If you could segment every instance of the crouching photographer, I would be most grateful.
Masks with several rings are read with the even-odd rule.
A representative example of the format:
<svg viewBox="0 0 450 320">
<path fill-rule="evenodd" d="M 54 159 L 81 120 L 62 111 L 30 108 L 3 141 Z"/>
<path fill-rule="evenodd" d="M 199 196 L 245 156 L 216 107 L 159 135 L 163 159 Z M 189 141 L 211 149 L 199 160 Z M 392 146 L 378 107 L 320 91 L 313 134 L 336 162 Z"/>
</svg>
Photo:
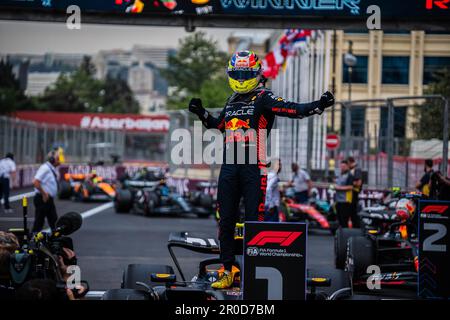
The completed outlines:
<svg viewBox="0 0 450 320">
<path fill-rule="evenodd" d="M 19 239 L 20 246 L 10 255 L 9 262 L 10 287 L 16 289 L 16 298 L 25 300 L 70 299 L 82 298 L 89 289 L 86 281 L 81 281 L 72 239 L 67 236 L 78 230 L 82 223 L 82 216 L 75 212 L 66 213 L 56 223 L 55 229 L 49 232 L 39 232 L 35 234 L 29 234 L 27 227 L 27 208 L 26 201 L 24 201 L 24 228 L 12 230 Z"/>
<path fill-rule="evenodd" d="M 14 234 L 8 232 L 0 231 L 0 300 L 10 300 L 14 298 L 14 289 L 11 285 L 11 279 L 9 270 L 10 262 L 10 258 L 12 253 L 19 248 L 19 242 L 17 238 Z"/>
</svg>

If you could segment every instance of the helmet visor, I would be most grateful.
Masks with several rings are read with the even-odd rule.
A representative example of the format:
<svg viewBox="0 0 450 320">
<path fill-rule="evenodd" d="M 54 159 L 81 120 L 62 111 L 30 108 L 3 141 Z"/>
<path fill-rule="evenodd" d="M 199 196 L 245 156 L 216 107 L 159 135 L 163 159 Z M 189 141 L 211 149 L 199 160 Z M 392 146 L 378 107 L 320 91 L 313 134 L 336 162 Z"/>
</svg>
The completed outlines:
<svg viewBox="0 0 450 320">
<path fill-rule="evenodd" d="M 235 80 L 247 80 L 256 78 L 259 74 L 260 72 L 259 70 L 247 69 L 248 70 L 242 69 L 235 70 L 237 69 L 233 70 L 228 70 L 227 72 L 229 77 Z"/>
</svg>

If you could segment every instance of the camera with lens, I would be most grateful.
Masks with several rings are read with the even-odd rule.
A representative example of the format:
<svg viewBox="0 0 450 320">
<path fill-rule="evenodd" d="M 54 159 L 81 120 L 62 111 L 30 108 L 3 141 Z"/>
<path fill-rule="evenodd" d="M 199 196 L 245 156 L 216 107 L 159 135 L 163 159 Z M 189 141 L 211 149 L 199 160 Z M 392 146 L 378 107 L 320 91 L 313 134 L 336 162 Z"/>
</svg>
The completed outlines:
<svg viewBox="0 0 450 320">
<path fill-rule="evenodd" d="M 64 247 L 73 251 L 73 244 L 72 239 L 67 236 L 78 230 L 82 224 L 82 218 L 80 214 L 75 212 L 69 212 L 60 217 L 57 222 L 54 230 L 48 232 L 42 231 L 35 234 L 28 233 L 26 218 L 26 211 L 24 208 L 24 229 L 11 229 L 10 232 L 14 233 L 18 237 L 20 244 L 20 248 L 13 253 L 10 258 L 10 270 L 11 284 L 17 288 L 21 286 L 27 281 L 33 279 L 50 279 L 55 281 L 58 285 L 58 287 L 65 288 L 65 279 L 60 267 L 60 256 L 63 260 L 64 265 L 76 265 L 77 261 L 75 257 L 68 257 L 65 252 Z"/>
</svg>

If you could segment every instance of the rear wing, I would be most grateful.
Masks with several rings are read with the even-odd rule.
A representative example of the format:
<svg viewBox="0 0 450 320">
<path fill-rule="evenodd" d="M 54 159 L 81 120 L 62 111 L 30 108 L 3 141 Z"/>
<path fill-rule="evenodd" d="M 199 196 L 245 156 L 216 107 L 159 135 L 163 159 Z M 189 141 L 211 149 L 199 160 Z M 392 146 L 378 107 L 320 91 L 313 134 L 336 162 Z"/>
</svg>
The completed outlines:
<svg viewBox="0 0 450 320">
<path fill-rule="evenodd" d="M 220 253 L 219 243 L 216 239 L 212 238 L 208 238 L 193 236 L 188 232 L 174 232 L 170 233 L 167 247 L 170 255 L 183 281 L 187 281 L 186 280 L 182 271 L 179 263 L 172 249 L 176 247 L 186 249 L 194 252 L 206 254 L 216 254 Z"/>
</svg>

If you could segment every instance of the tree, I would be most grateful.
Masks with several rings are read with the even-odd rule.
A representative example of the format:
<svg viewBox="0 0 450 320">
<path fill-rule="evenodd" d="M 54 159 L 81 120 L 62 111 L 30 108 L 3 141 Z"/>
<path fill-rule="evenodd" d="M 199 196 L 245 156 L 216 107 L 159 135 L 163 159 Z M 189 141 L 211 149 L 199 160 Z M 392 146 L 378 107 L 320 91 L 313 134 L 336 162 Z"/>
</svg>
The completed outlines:
<svg viewBox="0 0 450 320">
<path fill-rule="evenodd" d="M 94 78 L 95 68 L 88 57 L 85 57 L 79 68 L 74 72 L 70 74 L 61 74 L 53 85 L 45 90 L 44 95 L 38 99 L 38 109 L 45 110 L 79 112 L 94 112 L 117 113 L 139 113 L 139 106 L 137 102 L 134 98 L 131 90 L 126 82 L 120 79 L 110 78 L 103 80 Z"/>
<path fill-rule="evenodd" d="M 441 100 L 429 100 L 429 105 L 417 107 L 418 121 L 415 126 L 418 138 L 423 139 L 431 139 L 436 138 L 442 140 L 443 128 L 443 105 Z M 435 74 L 436 82 L 431 83 L 426 91 L 426 94 L 432 94 L 441 95 L 450 100 L 450 68 L 447 68 L 440 71 Z M 450 133 L 448 138 L 450 140 Z"/>
<path fill-rule="evenodd" d="M 7 61 L 0 60 L 0 114 L 8 114 L 18 109 L 22 109 L 31 104 L 31 102 L 24 94 L 20 88 L 20 83 L 16 78 L 14 74 L 12 69 L 12 65 Z"/>
<path fill-rule="evenodd" d="M 200 91 L 199 96 L 206 107 L 211 108 L 223 108 L 226 101 L 232 92 L 228 84 L 228 80 L 226 76 L 222 75 L 207 82 L 203 85 Z M 183 107 L 186 108 L 187 104 Z"/>
<path fill-rule="evenodd" d="M 140 108 L 139 105 L 133 96 L 133 93 L 125 80 L 107 77 L 104 83 L 103 90 L 103 100 L 104 112 L 115 113 L 139 113 Z"/>
<path fill-rule="evenodd" d="M 224 77 L 227 60 L 227 55 L 218 48 L 217 41 L 206 38 L 206 34 L 202 32 L 198 32 L 181 40 L 176 54 L 168 57 L 168 68 L 161 70 L 161 74 L 165 77 L 169 85 L 177 88 L 176 92 L 169 96 L 168 103 L 169 108 L 181 109 L 185 109 L 190 98 L 197 95 L 203 99 L 205 106 L 210 107 L 223 107 L 226 98 L 231 92 Z"/>
</svg>

